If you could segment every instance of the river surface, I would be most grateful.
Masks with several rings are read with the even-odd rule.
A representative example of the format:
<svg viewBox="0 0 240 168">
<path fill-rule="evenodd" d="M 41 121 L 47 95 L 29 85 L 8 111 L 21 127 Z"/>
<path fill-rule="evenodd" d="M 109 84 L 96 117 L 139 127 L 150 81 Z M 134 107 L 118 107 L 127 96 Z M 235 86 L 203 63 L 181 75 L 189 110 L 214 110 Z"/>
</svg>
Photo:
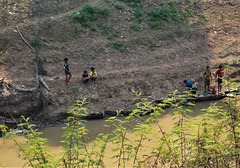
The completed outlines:
<svg viewBox="0 0 240 168">
<path fill-rule="evenodd" d="M 0 163 L 0 168 L 1 166 L 17 167 L 22 167 L 26 162 L 19 157 L 19 149 L 14 143 L 12 140 L 7 140 L 4 138 L 0 138 L 0 162 L 2 165 Z M 48 138 L 47 146 L 51 147 L 52 148 L 52 152 L 57 153 L 64 151 L 63 144 L 59 141 L 63 140 L 62 136 L 64 132 L 65 131 L 61 128 L 65 126 L 66 125 L 62 124 L 55 127 L 49 127 L 42 130 L 43 134 L 42 137 L 47 138 Z M 86 128 L 89 130 L 89 143 L 97 137 L 99 133 L 108 133 L 109 129 L 103 126 L 107 124 L 106 123 L 104 119 L 101 119 L 97 120 L 91 120 L 85 123 Z M 164 131 L 168 132 L 171 128 L 175 122 L 175 121 L 172 116 L 172 115 L 165 113 L 167 114 L 162 115 L 162 120 L 158 122 L 160 125 L 165 127 Z M 192 107 L 188 107 L 188 109 L 192 109 L 194 111 L 190 114 L 193 118 L 201 114 L 200 110 L 208 108 L 211 104 L 217 102 L 215 101 L 208 101 L 210 102 L 205 102 L 197 103 L 197 106 Z M 25 136 L 17 136 L 16 139 L 21 142 L 24 142 Z M 110 167 L 115 167 L 111 164 L 113 164 L 109 158 L 107 161 L 106 159 L 106 164 Z M 158 125 L 155 123 L 152 124 L 153 129 L 158 129 Z"/>
</svg>

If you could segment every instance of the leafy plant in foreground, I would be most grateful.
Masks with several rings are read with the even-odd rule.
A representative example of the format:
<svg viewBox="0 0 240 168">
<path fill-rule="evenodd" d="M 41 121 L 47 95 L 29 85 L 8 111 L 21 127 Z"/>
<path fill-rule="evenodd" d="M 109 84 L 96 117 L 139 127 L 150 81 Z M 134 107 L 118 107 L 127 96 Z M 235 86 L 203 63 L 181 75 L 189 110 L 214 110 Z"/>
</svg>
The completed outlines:
<svg viewBox="0 0 240 168">
<path fill-rule="evenodd" d="M 19 148 L 22 155 L 23 159 L 28 161 L 28 163 L 26 163 L 26 166 L 35 167 L 50 167 L 55 164 L 54 161 L 54 160 L 49 153 L 50 149 L 50 148 L 44 145 L 47 141 L 47 139 L 46 138 L 42 138 L 39 136 L 43 133 L 37 131 L 34 127 L 36 127 L 36 125 L 28 123 L 29 119 L 22 116 L 22 119 L 26 122 L 18 125 L 20 126 L 18 127 L 26 126 L 27 128 L 27 133 L 26 131 L 27 137 L 26 142 L 23 144 L 22 144 L 15 139 L 14 140 L 14 135 L 10 134 L 9 135 L 13 140 L 15 143 Z"/>
</svg>

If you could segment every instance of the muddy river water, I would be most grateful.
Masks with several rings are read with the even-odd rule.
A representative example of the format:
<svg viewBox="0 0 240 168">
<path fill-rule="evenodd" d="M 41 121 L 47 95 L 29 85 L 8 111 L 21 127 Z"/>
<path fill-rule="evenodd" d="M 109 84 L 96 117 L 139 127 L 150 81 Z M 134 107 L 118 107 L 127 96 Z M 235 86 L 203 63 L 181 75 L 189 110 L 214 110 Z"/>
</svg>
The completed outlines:
<svg viewBox="0 0 240 168">
<path fill-rule="evenodd" d="M 26 162 L 19 157 L 19 148 L 15 145 L 13 141 L 4 139 L 5 138 L 0 138 L 0 167 L 2 166 L 17 167 L 22 167 Z M 64 132 L 65 131 L 61 128 L 65 125 L 64 124 L 53 127 L 49 127 L 42 130 L 43 134 L 42 137 L 47 138 L 48 138 L 48 140 L 47 145 L 52 148 L 52 152 L 57 153 L 64 151 L 63 144 L 59 141 L 63 140 L 62 136 Z M 107 133 L 110 129 L 103 126 L 106 124 L 106 123 L 104 119 L 100 119 L 102 120 L 92 120 L 86 123 L 85 125 L 86 127 L 89 131 L 89 139 L 90 137 L 89 143 L 100 133 Z M 170 114 L 166 114 L 162 115 L 162 120 L 158 122 L 160 125 L 165 127 L 165 131 L 170 131 L 170 129 L 173 125 L 175 122 Z M 211 102 L 206 102 L 198 103 L 197 106 L 192 107 L 188 107 L 194 111 L 190 115 L 194 117 L 199 115 L 201 114 L 200 109 L 208 108 L 211 104 L 216 102 L 214 101 L 209 101 Z M 106 164 L 110 167 L 114 167 L 114 166 L 110 159 L 106 160 Z M 19 136 L 15 138 L 21 142 L 25 141 L 24 140 L 25 136 Z M 157 129 L 157 124 L 153 122 L 152 127 Z"/>
</svg>

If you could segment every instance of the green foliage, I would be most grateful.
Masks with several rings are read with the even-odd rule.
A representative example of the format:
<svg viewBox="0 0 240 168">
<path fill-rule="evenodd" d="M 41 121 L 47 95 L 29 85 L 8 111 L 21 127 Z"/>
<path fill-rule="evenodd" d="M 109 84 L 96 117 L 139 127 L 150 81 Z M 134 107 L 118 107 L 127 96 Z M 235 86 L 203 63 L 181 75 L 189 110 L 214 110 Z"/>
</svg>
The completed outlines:
<svg viewBox="0 0 240 168">
<path fill-rule="evenodd" d="M 106 24 L 105 25 L 104 23 L 103 28 L 105 32 L 106 33 L 110 33 L 112 31 L 112 27 L 110 25 Z"/>
<path fill-rule="evenodd" d="M 168 4 L 170 6 L 176 6 L 178 2 L 176 1 L 169 1 Z"/>
<path fill-rule="evenodd" d="M 142 7 L 142 0 L 120 0 L 122 1 L 127 4 L 129 5 L 127 6 L 134 7 Z"/>
<path fill-rule="evenodd" d="M 187 9 L 186 14 L 188 17 L 193 17 L 194 15 L 192 9 Z"/>
<path fill-rule="evenodd" d="M 6 135 L 8 127 L 4 125 L 0 125 L 0 137 L 4 137 Z"/>
<path fill-rule="evenodd" d="M 203 14 L 201 14 L 200 17 L 204 19 L 206 21 L 208 21 L 208 19 L 207 15 Z"/>
<path fill-rule="evenodd" d="M 121 30 L 114 30 L 110 25 L 106 24 L 105 25 L 104 23 L 103 28 L 106 34 L 108 34 L 108 39 L 111 40 L 115 37 L 117 37 L 120 31 Z"/>
<path fill-rule="evenodd" d="M 113 44 L 114 48 L 115 48 L 122 52 L 126 50 L 126 46 L 125 42 L 119 41 L 115 41 Z"/>
<path fill-rule="evenodd" d="M 82 25 L 86 26 L 93 30 L 96 30 L 96 27 L 90 22 L 96 20 L 100 17 L 100 16 L 105 17 L 109 16 L 109 10 L 105 8 L 101 8 L 93 6 L 89 4 L 85 4 L 80 11 L 76 13 L 73 13 L 71 16 L 72 19 L 75 20 L 79 21 Z"/>
<path fill-rule="evenodd" d="M 4 54 L 3 53 L 3 51 L 0 51 L 0 55 Z"/>
<path fill-rule="evenodd" d="M 151 28 L 159 28 L 162 22 L 167 22 L 169 23 L 175 21 L 183 21 L 187 20 L 187 17 L 192 13 L 190 12 L 180 12 L 180 11 L 177 7 L 175 2 L 172 1 L 167 4 L 169 5 L 158 9 L 157 9 L 149 11 L 148 14 L 150 18 L 150 24 L 149 24 Z"/>
<path fill-rule="evenodd" d="M 49 154 L 50 148 L 49 148 L 44 145 L 47 141 L 47 139 L 45 138 L 41 138 L 40 136 L 42 133 L 35 130 L 37 129 L 33 128 L 37 126 L 33 124 L 29 124 L 29 118 L 26 118 L 22 116 L 22 119 L 26 122 L 18 125 L 20 127 L 26 126 L 28 130 L 26 132 L 27 136 L 26 143 L 22 144 L 16 140 L 14 139 L 14 135 L 10 134 L 9 135 L 14 141 L 15 143 L 19 148 L 23 159 L 28 161 L 27 165 L 25 166 L 34 167 L 52 167 L 49 165 L 55 165 L 54 160 Z"/>
<path fill-rule="evenodd" d="M 139 21 L 142 21 L 143 19 L 143 13 L 141 8 L 137 8 L 133 13 L 134 17 Z"/>
<path fill-rule="evenodd" d="M 115 8 L 119 10 L 123 10 L 124 8 L 124 6 L 120 4 L 115 3 L 114 6 Z"/>
<path fill-rule="evenodd" d="M 108 39 L 111 40 L 114 38 L 112 37 L 117 37 L 120 31 L 121 30 L 114 30 L 114 31 L 108 34 Z"/>
<path fill-rule="evenodd" d="M 30 40 L 30 44 L 31 46 L 36 47 L 40 45 L 41 44 L 40 40 L 36 37 L 35 37 Z"/>
<path fill-rule="evenodd" d="M 160 21 L 153 21 L 155 22 L 150 22 L 149 25 L 151 28 L 160 28 L 162 26 Z"/>
<path fill-rule="evenodd" d="M 130 29 L 137 31 L 140 31 L 141 29 L 141 25 L 137 24 L 132 24 L 131 26 L 130 24 Z"/>
</svg>

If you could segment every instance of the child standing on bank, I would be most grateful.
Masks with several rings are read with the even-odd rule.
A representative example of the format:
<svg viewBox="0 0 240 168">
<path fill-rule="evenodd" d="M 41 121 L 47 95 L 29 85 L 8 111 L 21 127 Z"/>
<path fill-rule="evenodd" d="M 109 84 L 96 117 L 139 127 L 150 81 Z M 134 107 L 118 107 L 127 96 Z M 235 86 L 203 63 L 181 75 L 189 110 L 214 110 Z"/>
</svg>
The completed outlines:
<svg viewBox="0 0 240 168">
<path fill-rule="evenodd" d="M 218 93 L 221 93 L 223 80 L 224 73 L 223 66 L 221 65 L 219 65 L 219 69 L 216 71 L 216 75 L 218 78 Z"/>
<path fill-rule="evenodd" d="M 65 58 L 64 61 L 64 66 L 66 78 L 66 84 L 67 86 L 70 82 L 71 83 L 70 79 L 72 76 L 72 74 L 70 70 L 69 71 L 68 58 Z"/>
<path fill-rule="evenodd" d="M 90 76 L 91 80 L 95 82 L 97 78 L 97 72 L 96 72 L 94 67 L 91 68 Z"/>
<path fill-rule="evenodd" d="M 211 67 L 207 66 L 205 71 L 204 74 L 204 83 L 205 83 L 204 87 L 207 94 L 210 90 L 210 80 L 212 80 L 212 75 L 210 69 L 210 68 Z"/>
</svg>

